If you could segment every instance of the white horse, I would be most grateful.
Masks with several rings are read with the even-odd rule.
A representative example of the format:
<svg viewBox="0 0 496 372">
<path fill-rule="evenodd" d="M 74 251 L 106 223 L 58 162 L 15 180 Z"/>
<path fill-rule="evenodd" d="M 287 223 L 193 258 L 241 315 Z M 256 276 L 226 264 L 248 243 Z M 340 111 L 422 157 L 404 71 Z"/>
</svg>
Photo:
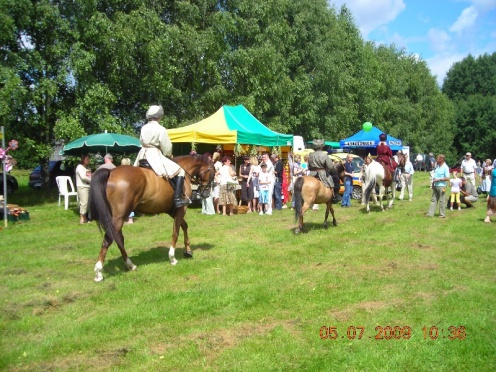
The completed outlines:
<svg viewBox="0 0 496 372">
<path fill-rule="evenodd" d="M 380 185 L 378 197 L 381 210 L 384 211 L 384 207 L 382 202 L 384 195 L 386 195 L 387 205 L 386 209 L 389 210 L 392 206 L 395 195 L 396 185 L 391 172 L 388 167 L 376 161 L 372 161 L 367 168 L 365 174 L 365 201 L 367 213 L 369 213 L 370 209 L 369 205 L 371 193 L 375 189 L 376 185 Z M 391 199 L 389 196 L 388 188 L 391 188 Z"/>
</svg>

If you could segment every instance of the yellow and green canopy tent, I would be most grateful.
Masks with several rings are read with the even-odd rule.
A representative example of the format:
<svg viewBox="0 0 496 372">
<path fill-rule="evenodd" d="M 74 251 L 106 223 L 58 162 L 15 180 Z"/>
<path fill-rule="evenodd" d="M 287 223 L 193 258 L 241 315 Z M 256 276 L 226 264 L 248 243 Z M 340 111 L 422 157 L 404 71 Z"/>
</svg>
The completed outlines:
<svg viewBox="0 0 496 372">
<path fill-rule="evenodd" d="M 188 142 L 214 144 L 243 144 L 265 146 L 291 146 L 293 141 L 293 135 L 282 134 L 272 131 L 255 118 L 243 105 L 233 106 L 227 106 L 225 105 L 212 115 L 194 124 L 179 128 L 169 129 L 168 134 L 172 142 Z"/>
</svg>

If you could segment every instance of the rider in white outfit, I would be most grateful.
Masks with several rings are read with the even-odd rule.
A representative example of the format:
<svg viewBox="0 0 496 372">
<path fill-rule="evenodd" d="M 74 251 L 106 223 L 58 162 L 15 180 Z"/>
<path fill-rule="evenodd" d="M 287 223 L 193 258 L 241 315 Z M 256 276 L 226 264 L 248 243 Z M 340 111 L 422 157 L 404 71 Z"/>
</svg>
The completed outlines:
<svg viewBox="0 0 496 372">
<path fill-rule="evenodd" d="M 174 197 L 174 203 L 176 208 L 190 204 L 189 198 L 183 198 L 184 193 L 183 191 L 185 171 L 175 162 L 170 159 L 172 156 L 172 144 L 165 128 L 158 122 L 163 118 L 164 114 L 162 106 L 151 106 L 146 113 L 147 124 L 142 127 L 141 132 L 140 139 L 142 147 L 137 157 L 134 165 L 139 167 L 139 161 L 145 159 L 147 160 L 150 166 L 158 176 L 168 179 L 175 178 Z"/>
</svg>

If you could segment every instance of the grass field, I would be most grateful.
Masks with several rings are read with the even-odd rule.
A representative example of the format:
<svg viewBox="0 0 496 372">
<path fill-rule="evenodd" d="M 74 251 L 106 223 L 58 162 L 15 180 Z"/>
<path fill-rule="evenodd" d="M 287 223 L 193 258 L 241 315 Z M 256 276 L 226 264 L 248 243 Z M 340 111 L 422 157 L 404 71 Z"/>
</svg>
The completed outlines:
<svg viewBox="0 0 496 372">
<path fill-rule="evenodd" d="M 30 211 L 30 220 L 11 224 L 0 232 L 1 325 L 0 370 L 168 370 L 181 371 L 204 370 L 245 371 L 278 370 L 465 370 L 496 371 L 496 268 L 496 221 L 485 225 L 485 200 L 476 203 L 476 208 L 450 212 L 445 219 L 424 217 L 430 202 L 427 173 L 414 174 L 414 198 L 412 202 L 396 200 L 392 210 L 382 213 L 375 206 L 369 215 L 355 200 L 351 209 L 336 208 L 337 227 L 322 228 L 324 209 L 304 215 L 308 234 L 294 235 L 294 217 L 291 210 L 275 211 L 273 216 L 249 214 L 230 217 L 201 215 L 199 208 L 190 208 L 187 214 L 194 259 L 182 259 L 182 233 L 176 253 L 180 263 L 174 267 L 167 262 L 173 221 L 166 215 L 137 217 L 135 224 L 123 227 L 128 253 L 139 269 L 128 273 L 115 245 L 111 246 L 104 267 L 104 282 L 93 283 L 94 269 L 102 238 L 95 224 L 79 225 L 78 210 L 74 202 L 67 211 L 57 205 L 57 192 L 37 193 L 27 188 L 27 172 L 17 171 L 21 189 L 9 199 Z"/>
</svg>

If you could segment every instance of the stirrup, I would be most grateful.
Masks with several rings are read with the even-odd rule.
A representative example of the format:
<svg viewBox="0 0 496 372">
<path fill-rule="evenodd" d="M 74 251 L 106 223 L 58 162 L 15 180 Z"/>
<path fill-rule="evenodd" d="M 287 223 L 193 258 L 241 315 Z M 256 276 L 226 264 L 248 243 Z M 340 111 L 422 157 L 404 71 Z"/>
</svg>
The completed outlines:
<svg viewBox="0 0 496 372">
<path fill-rule="evenodd" d="M 191 200 L 188 198 L 183 199 L 181 198 L 174 198 L 174 204 L 176 208 L 179 208 L 183 206 L 187 206 L 187 205 L 191 204 Z"/>
</svg>

